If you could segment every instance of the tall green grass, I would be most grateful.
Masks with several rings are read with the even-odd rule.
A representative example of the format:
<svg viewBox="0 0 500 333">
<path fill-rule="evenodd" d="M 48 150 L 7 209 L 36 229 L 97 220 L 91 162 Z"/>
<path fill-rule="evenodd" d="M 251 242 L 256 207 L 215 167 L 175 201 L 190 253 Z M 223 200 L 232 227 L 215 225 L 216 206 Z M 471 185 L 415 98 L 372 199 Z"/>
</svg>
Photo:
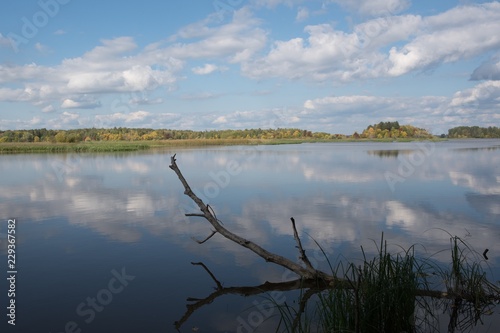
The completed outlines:
<svg viewBox="0 0 500 333">
<path fill-rule="evenodd" d="M 344 277 L 349 283 L 351 288 L 338 288 L 324 292 L 319 295 L 319 324 L 321 331 L 328 332 L 414 332 L 413 315 L 415 311 L 415 295 L 417 290 L 426 284 L 419 277 L 419 272 L 423 269 L 415 258 L 413 247 L 400 254 L 393 255 L 387 252 L 387 244 L 383 239 L 383 234 L 377 256 L 372 259 L 367 258 L 366 253 L 362 247 L 363 263 L 357 267 L 354 263 L 349 263 L 345 272 L 341 269 Z"/>
<path fill-rule="evenodd" d="M 151 144 L 142 142 L 125 142 L 122 141 L 118 142 L 101 142 L 79 143 L 4 143 L 0 144 L 0 153 L 8 154 L 25 153 L 68 153 L 72 152 L 76 153 L 97 152 L 107 152 L 130 151 L 134 151 L 143 150 L 151 148 Z"/>
<path fill-rule="evenodd" d="M 296 144 L 306 142 L 315 142 L 319 140 L 289 139 L 271 139 L 267 140 L 261 139 L 178 139 L 176 140 L 133 141 L 101 141 L 73 143 L 49 143 L 45 142 L 35 143 L 0 143 L 0 154 L 31 153 L 65 153 L 74 152 L 78 153 L 95 152 L 140 151 L 138 150 L 169 148 L 172 147 L 193 147 L 216 146 L 245 145 L 266 145 L 289 144 Z"/>
<path fill-rule="evenodd" d="M 382 234 L 380 242 L 377 246 L 377 255 L 370 259 L 362 248 L 362 264 L 340 262 L 332 271 L 336 277 L 346 282 L 316 293 L 315 301 L 309 301 L 309 310 L 305 309 L 303 296 L 307 291 L 302 292 L 299 309 L 288 304 L 277 305 L 281 318 L 277 331 L 299 333 L 320 332 L 439 332 L 438 314 L 445 312 L 449 316 L 448 330 L 453 333 L 457 329 L 467 331 L 474 327 L 483 315 L 491 313 L 492 308 L 500 296 L 499 287 L 489 281 L 482 266 L 483 260 L 466 242 L 458 237 L 451 237 L 451 260 L 449 266 L 444 266 L 428 258 L 420 258 L 416 256 L 414 246 L 395 254 L 388 253 L 387 244 Z M 443 294 L 437 290 L 447 290 Z"/>
</svg>

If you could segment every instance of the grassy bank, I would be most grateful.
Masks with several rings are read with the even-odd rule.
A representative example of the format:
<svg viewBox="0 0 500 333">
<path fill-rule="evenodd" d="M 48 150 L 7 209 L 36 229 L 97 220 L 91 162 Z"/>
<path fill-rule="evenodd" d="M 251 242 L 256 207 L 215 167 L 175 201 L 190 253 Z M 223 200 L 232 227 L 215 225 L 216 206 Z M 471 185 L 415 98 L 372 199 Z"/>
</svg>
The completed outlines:
<svg viewBox="0 0 500 333">
<path fill-rule="evenodd" d="M 80 152 L 103 152 L 126 151 L 135 151 L 148 149 L 152 146 L 147 143 L 139 142 L 135 143 L 131 142 L 97 142 L 95 143 L 4 143 L 0 144 L 0 153 L 6 154 L 21 153 L 57 153 Z"/>
<path fill-rule="evenodd" d="M 166 140 L 140 141 L 97 141 L 73 143 L 52 143 L 48 142 L 28 143 L 0 143 L 0 154 L 31 153 L 67 153 L 74 152 L 78 153 L 95 152 L 137 151 L 157 148 L 180 147 L 226 146 L 235 145 L 270 145 L 293 144 L 320 142 L 392 142 L 396 140 L 392 139 L 356 139 L 348 138 L 346 139 L 333 139 L 329 140 L 313 139 L 188 139 Z M 415 141 L 415 139 L 401 139 L 396 142 L 406 142 Z"/>
<path fill-rule="evenodd" d="M 181 139 L 177 140 L 139 141 L 104 141 L 90 142 L 68 143 L 0 143 L 0 154 L 29 153 L 64 153 L 75 152 L 79 153 L 96 152 L 140 151 L 155 148 L 180 147 L 222 146 L 233 145 L 254 145 L 265 144 L 269 145 L 276 144 L 294 144 L 306 142 L 314 142 L 318 140 L 282 139 L 268 140 L 256 139 Z"/>
</svg>

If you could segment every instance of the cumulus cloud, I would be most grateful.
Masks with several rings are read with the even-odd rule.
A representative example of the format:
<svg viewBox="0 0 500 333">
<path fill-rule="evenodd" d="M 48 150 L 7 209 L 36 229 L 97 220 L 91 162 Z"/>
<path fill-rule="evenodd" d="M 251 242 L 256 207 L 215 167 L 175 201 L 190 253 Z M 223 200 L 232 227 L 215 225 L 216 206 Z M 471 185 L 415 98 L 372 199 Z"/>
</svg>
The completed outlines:
<svg viewBox="0 0 500 333">
<path fill-rule="evenodd" d="M 400 48 L 392 47 L 389 53 L 390 68 L 388 74 L 396 76 L 415 70 L 422 70 L 443 63 L 466 59 L 491 50 L 497 50 L 500 46 L 500 36 L 495 32 L 500 30 L 500 3 L 494 2 L 480 5 L 457 7 L 441 14 L 424 18 L 422 22 L 421 32 L 410 42 Z"/>
<path fill-rule="evenodd" d="M 108 115 L 100 115 L 96 116 L 96 118 L 104 122 L 115 121 L 124 121 L 125 123 L 129 123 L 133 122 L 142 121 L 151 116 L 151 113 L 144 111 L 135 111 L 137 112 L 132 112 L 127 114 L 123 113 L 116 113 Z"/>
<path fill-rule="evenodd" d="M 474 70 L 471 76 L 471 80 L 500 80 L 500 54 L 498 54 L 493 57 L 487 61 L 483 62 L 479 67 Z"/>
<path fill-rule="evenodd" d="M 50 113 L 55 111 L 55 109 L 53 105 L 48 105 L 42 108 L 42 112 L 46 113 Z"/>
<path fill-rule="evenodd" d="M 35 63 L 17 66 L 0 65 L 0 84 L 15 84 L 24 88 L 0 88 L 0 101 L 30 102 L 36 105 L 45 105 L 59 102 L 63 108 L 88 108 L 100 106 L 99 101 L 103 93 L 132 93 L 156 90 L 161 87 L 172 88 L 179 79 L 187 60 L 203 58 L 224 59 L 231 62 L 245 61 L 251 57 L 266 44 L 266 33 L 258 27 L 260 23 L 248 9 L 243 8 L 234 12 L 231 22 L 214 26 L 212 20 L 202 20 L 197 26 L 202 33 L 195 38 L 186 31 L 176 37 L 182 41 L 165 45 L 161 43 L 153 43 L 139 50 L 133 38 L 128 36 L 101 40 L 101 44 L 78 57 L 64 59 L 60 64 L 53 66 L 43 66 Z M 200 75 L 226 70 L 226 67 L 207 63 L 202 67 L 193 67 L 193 72 Z M 75 99 L 83 95 L 91 95 L 95 98 L 91 104 Z M 43 52 L 46 47 L 38 42 L 34 47 Z M 181 40 L 185 37 L 191 37 L 190 40 Z"/>
<path fill-rule="evenodd" d="M 161 86 L 168 86 L 175 83 L 177 79 L 175 75 L 183 66 L 177 59 L 169 58 L 152 61 L 145 52 L 127 57 L 123 56 L 137 47 L 131 37 L 122 37 L 111 40 L 103 40 L 101 45 L 94 48 L 80 57 L 65 59 L 59 65 L 51 67 L 34 64 L 29 64 L 21 66 L 0 66 L 0 83 L 15 83 L 24 85 L 24 89 L 3 88 L 0 92 L 0 101 L 29 101 L 36 105 L 61 101 L 63 108 L 85 108 L 96 107 L 100 105 L 98 99 L 102 93 L 125 92 L 132 92 L 153 90 Z M 86 94 L 93 95 L 92 101 L 88 101 L 89 97 L 81 97 Z"/>
<path fill-rule="evenodd" d="M 139 111 L 131 106 L 158 104 L 170 100 L 159 93 L 176 89 L 182 80 L 188 80 L 194 76 L 185 74 L 207 75 L 227 70 L 225 63 L 240 65 L 242 74 L 256 80 L 272 78 L 324 82 L 346 83 L 363 80 L 395 77 L 431 69 L 443 64 L 490 53 L 500 48 L 500 6 L 498 2 L 462 5 L 436 15 L 401 15 L 409 5 L 409 0 L 353 0 L 328 0 L 323 2 L 325 11 L 332 2 L 360 16 L 361 21 L 347 29 L 342 24 L 330 22 L 305 26 L 302 34 L 271 42 L 263 22 L 254 15 L 264 7 L 291 6 L 290 12 L 297 13 L 295 19 L 301 21 L 316 13 L 313 6 L 305 7 L 302 0 L 254 0 L 232 12 L 232 18 L 222 22 L 213 15 L 182 28 L 170 38 L 141 47 L 129 36 L 101 40 L 99 45 L 77 56 L 65 59 L 54 65 L 27 63 L 23 65 L 0 64 L 0 102 L 17 102 L 30 103 L 41 110 L 42 119 L 48 126 L 60 123 L 60 114 L 52 114 L 56 109 L 73 110 L 107 107 L 105 95 L 121 96 L 122 108 L 111 105 L 109 116 L 88 116 L 72 119 L 74 125 L 92 124 L 96 121 L 109 126 L 135 124 L 154 127 L 205 128 L 285 127 L 292 126 L 335 132 L 352 133 L 356 126 L 382 120 L 398 120 L 424 127 L 446 128 L 450 125 L 468 124 L 472 118 L 479 125 L 498 121 L 498 88 L 495 82 L 500 81 L 500 55 L 494 55 L 474 70 L 470 80 L 486 80 L 480 84 L 458 91 L 452 96 L 397 97 L 391 96 L 370 96 L 371 90 L 358 95 L 304 97 L 303 102 L 279 109 L 247 107 L 223 114 L 218 110 L 203 114 L 157 114 Z M 179 103 L 227 96 L 193 88 L 175 95 Z M 0 34 L 0 45 L 11 45 L 8 39 Z M 264 83 L 259 90 L 277 92 Z M 12 125 L 30 127 L 28 120 Z M 340 132 L 335 126 L 338 122 L 346 125 Z M 38 43 L 33 46 L 43 51 L 44 45 Z"/>
<path fill-rule="evenodd" d="M 220 116 L 216 118 L 213 122 L 213 124 L 224 124 L 228 122 L 226 117 L 224 116 Z"/>
<path fill-rule="evenodd" d="M 398 121 L 403 124 L 410 124 L 426 129 L 435 134 L 445 133 L 450 126 L 469 125 L 470 118 L 464 116 L 464 107 L 455 105 L 454 99 L 444 96 L 395 97 L 358 95 L 348 96 L 330 96 L 304 101 L 304 109 L 308 116 L 316 119 L 325 121 L 325 123 L 334 124 L 341 120 L 345 128 L 351 128 L 351 133 L 355 130 L 363 130 L 367 124 L 377 123 L 381 121 Z M 467 112 L 473 113 L 476 118 L 476 125 L 490 125 L 494 121 L 491 117 L 495 109 L 486 99 L 467 109 Z M 466 94 L 464 91 L 456 94 Z"/>
<path fill-rule="evenodd" d="M 224 25 L 215 27 L 203 26 L 203 39 L 187 43 L 177 43 L 165 49 L 164 52 L 172 56 L 180 59 L 221 58 L 228 58 L 229 62 L 235 63 L 247 60 L 253 56 L 256 52 L 264 47 L 267 40 L 266 32 L 259 28 L 260 20 L 256 19 L 248 8 L 243 8 L 234 12 L 232 21 Z"/>
<path fill-rule="evenodd" d="M 245 75 L 257 79 L 272 77 L 295 79 L 304 78 L 317 81 L 333 80 L 342 81 L 403 75 L 413 71 L 421 71 L 445 63 L 468 58 L 500 48 L 500 36 L 495 32 L 500 31 L 500 3 L 487 3 L 479 5 L 460 6 L 438 15 L 423 17 L 417 15 L 387 16 L 375 18 L 354 26 L 351 33 L 337 29 L 331 24 L 308 25 L 304 28 L 307 38 L 300 37 L 275 41 L 267 54 L 243 63 L 242 70 Z"/>
<path fill-rule="evenodd" d="M 192 72 L 199 75 L 205 75 L 210 74 L 216 71 L 223 71 L 227 70 L 227 67 L 221 66 L 223 67 L 220 67 L 214 64 L 205 64 L 204 66 L 200 67 L 194 67 L 192 68 Z"/>
<path fill-rule="evenodd" d="M 468 110 L 462 113 L 473 113 L 478 111 L 477 108 L 481 105 L 488 105 L 490 113 L 497 112 L 498 107 L 500 107 L 500 81 L 486 81 L 477 85 L 472 88 L 463 90 L 455 93 L 451 101 L 450 105 L 454 107 L 462 107 L 462 110 Z"/>
<path fill-rule="evenodd" d="M 122 126 L 125 127 L 135 127 L 166 128 L 177 127 L 178 122 L 181 117 L 177 114 L 171 113 L 156 113 L 141 110 L 127 113 L 123 112 L 116 112 L 112 114 L 104 114 L 96 115 L 91 121 L 100 125 L 98 127 Z"/>
<path fill-rule="evenodd" d="M 63 101 L 61 105 L 61 108 L 66 109 L 92 109 L 101 106 L 100 102 L 95 100 L 89 99 L 81 99 L 77 100 L 68 98 Z"/>
<path fill-rule="evenodd" d="M 307 100 L 304 104 L 305 109 L 316 109 L 319 107 L 330 106 L 334 106 L 336 110 L 338 110 L 355 106 L 356 107 L 363 107 L 367 105 L 371 105 L 372 106 L 376 104 L 381 105 L 386 105 L 391 104 L 391 99 L 382 97 L 370 96 L 365 96 L 356 95 L 352 96 L 348 96 L 328 97 L 319 98 L 312 100 Z"/>
</svg>

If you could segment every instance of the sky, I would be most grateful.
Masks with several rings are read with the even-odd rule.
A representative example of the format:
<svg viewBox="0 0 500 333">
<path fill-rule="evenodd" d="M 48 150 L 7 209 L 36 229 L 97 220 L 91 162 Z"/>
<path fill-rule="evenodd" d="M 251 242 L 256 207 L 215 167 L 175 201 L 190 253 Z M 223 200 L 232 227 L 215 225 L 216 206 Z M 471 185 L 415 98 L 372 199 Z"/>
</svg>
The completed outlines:
<svg viewBox="0 0 500 333">
<path fill-rule="evenodd" d="M 396 121 L 424 128 L 435 134 L 447 133 L 447 129 L 458 126 L 500 126 L 500 1 L 362 0 L 197 0 L 169 1 L 23 0 L 4 2 L 0 14 L 0 130 L 44 128 L 53 129 L 128 127 L 204 130 L 258 128 L 296 128 L 332 133 L 351 134 L 379 121 Z"/>
</svg>

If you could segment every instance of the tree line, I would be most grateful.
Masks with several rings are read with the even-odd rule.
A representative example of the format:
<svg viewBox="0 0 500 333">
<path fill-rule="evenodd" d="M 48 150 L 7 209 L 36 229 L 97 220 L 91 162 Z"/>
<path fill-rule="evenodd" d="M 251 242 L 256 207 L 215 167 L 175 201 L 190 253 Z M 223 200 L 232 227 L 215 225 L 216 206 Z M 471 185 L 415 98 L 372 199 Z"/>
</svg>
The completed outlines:
<svg viewBox="0 0 500 333">
<path fill-rule="evenodd" d="M 451 138 L 500 138 L 500 128 L 491 126 L 486 128 L 487 127 L 471 126 L 458 126 L 460 127 L 455 127 L 448 130 L 448 137 Z"/>
<path fill-rule="evenodd" d="M 159 129 L 114 127 L 105 129 L 89 128 L 65 130 L 38 129 L 24 130 L 12 130 L 0 131 L 0 142 L 36 142 L 69 143 L 92 141 L 132 141 L 155 140 L 203 139 L 313 139 L 340 139 L 345 137 L 344 135 L 321 132 L 313 132 L 296 128 L 260 129 L 228 130 L 208 130 L 204 131 Z"/>
<path fill-rule="evenodd" d="M 427 139 L 433 138 L 433 135 L 428 132 L 427 130 L 409 125 L 400 125 L 398 121 L 393 122 L 379 122 L 378 124 L 370 125 L 360 134 L 356 132 L 352 135 L 357 138 L 380 139 L 395 139 L 416 138 Z"/>
<path fill-rule="evenodd" d="M 332 140 L 349 138 L 360 139 L 403 139 L 407 138 L 428 139 L 435 137 L 426 130 L 410 125 L 400 125 L 398 121 L 381 123 L 370 125 L 360 133 L 356 132 L 351 136 L 340 134 L 332 134 L 324 132 L 316 132 L 295 128 L 262 129 L 222 130 L 208 130 L 202 131 L 184 130 L 116 127 L 112 128 L 90 128 L 63 130 L 44 129 L 14 130 L 0 131 L 0 142 L 40 142 L 63 143 L 72 143 L 90 141 L 132 141 L 155 140 L 204 139 L 299 139 Z M 449 129 L 447 137 L 451 138 L 500 138 L 500 128 L 496 127 L 461 126 Z M 446 137 L 443 133 L 442 137 Z"/>
</svg>

